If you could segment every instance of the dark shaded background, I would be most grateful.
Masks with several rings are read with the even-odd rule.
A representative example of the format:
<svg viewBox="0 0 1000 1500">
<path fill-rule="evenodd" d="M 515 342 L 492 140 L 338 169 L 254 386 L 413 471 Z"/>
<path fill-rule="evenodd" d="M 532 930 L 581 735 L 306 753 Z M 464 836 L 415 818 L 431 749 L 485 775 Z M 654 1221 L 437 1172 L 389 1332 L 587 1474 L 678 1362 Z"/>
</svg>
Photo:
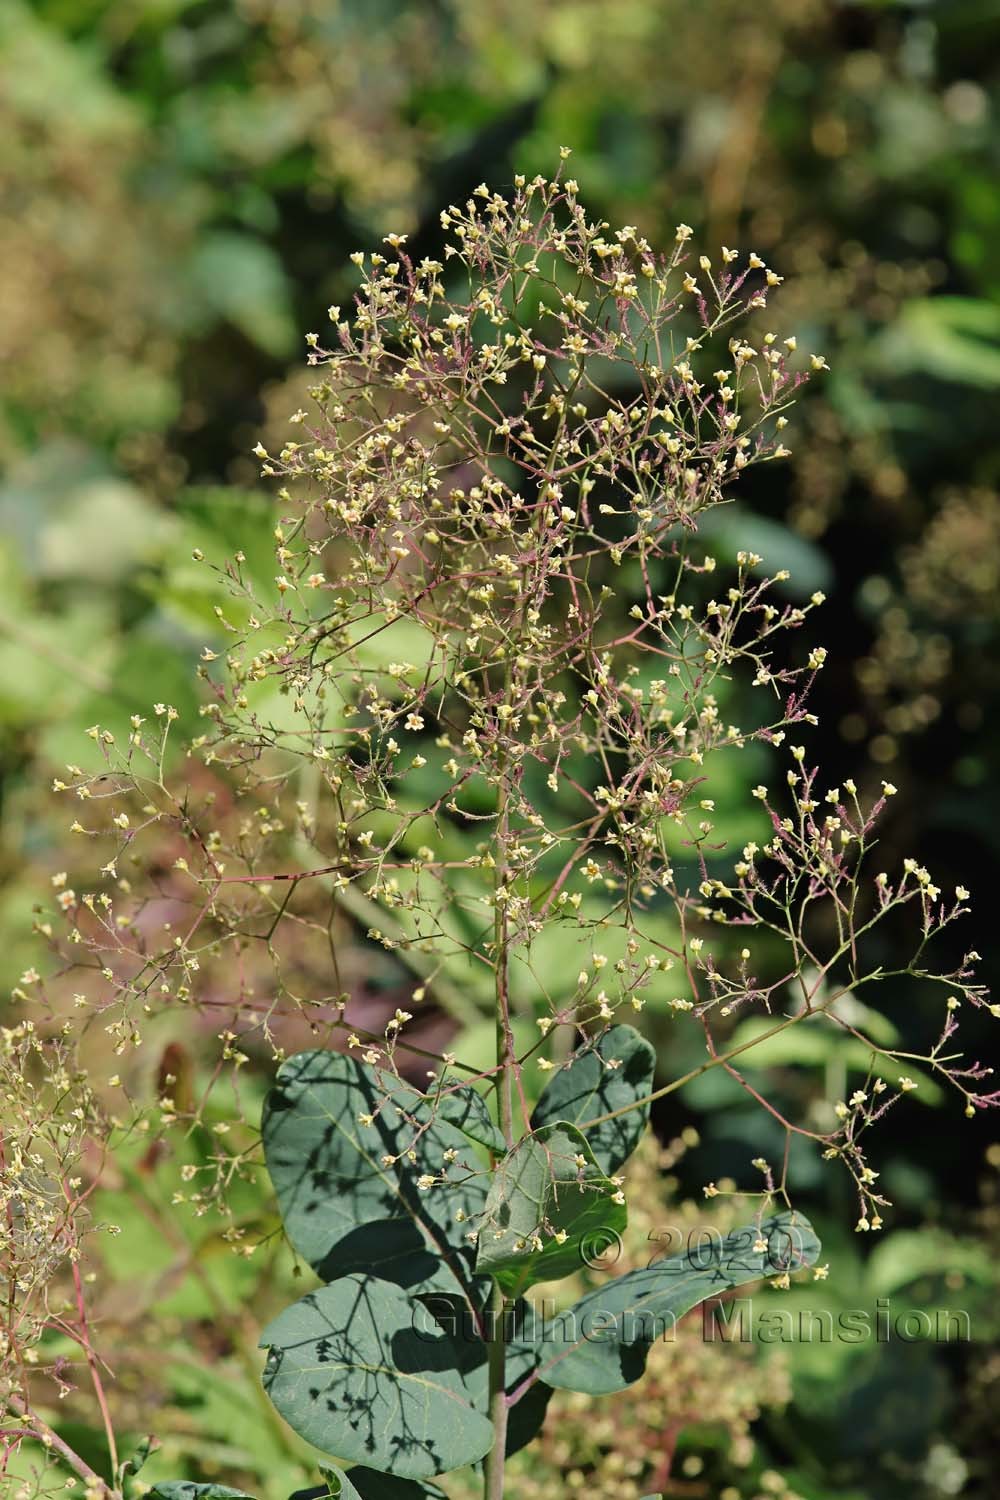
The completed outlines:
<svg viewBox="0 0 1000 1500">
<path fill-rule="evenodd" d="M 2 965 L 8 982 L 33 960 L 31 906 L 76 856 L 47 799 L 52 774 L 79 757 L 83 730 L 163 698 L 195 724 L 194 660 L 213 623 L 211 600 L 189 562 L 193 544 L 236 545 L 260 516 L 253 443 L 279 431 L 304 390 L 301 335 L 352 294 L 347 254 L 395 229 L 421 254 L 439 246 L 438 209 L 483 181 L 502 188 L 516 170 L 551 172 L 563 143 L 590 208 L 664 243 L 683 219 L 701 244 L 754 248 L 785 277 L 773 319 L 828 356 L 833 373 L 811 388 L 795 420 L 792 463 L 751 479 L 734 518 L 740 540 L 830 599 L 816 626 L 832 657 L 815 695 L 825 777 L 899 785 L 884 860 L 915 854 L 944 888 L 968 884 L 978 916 L 960 937 L 982 948 L 988 979 L 1000 827 L 997 726 L 1000 617 L 1000 191 L 1000 2 L 835 3 L 812 0 L 360 0 L 8 0 L 0 12 L 0 462 L 0 740 Z M 801 1360 L 793 1412 L 767 1429 L 766 1450 L 813 1496 L 993 1494 L 1000 1358 L 992 1352 L 992 1263 L 1000 1244 L 993 1190 L 1000 1154 L 994 1122 L 930 1104 L 891 1116 L 880 1143 L 899 1247 L 867 1281 L 856 1239 L 830 1250 L 847 1267 L 843 1297 L 904 1288 L 911 1304 L 973 1306 L 978 1340 L 972 1347 L 901 1346 Z M 703 1142 L 678 1168 L 686 1188 L 742 1169 L 748 1124 L 708 1087 L 660 1116 L 664 1137 L 695 1121 Z M 907 1046 L 927 1046 L 938 1018 L 901 989 L 892 1013 Z M 835 1225 L 851 1208 L 803 1166 L 803 1184 Z M 791 1064 L 779 1086 L 805 1098 L 818 1079 L 807 1063 Z M 818 1082 L 836 1094 L 842 1063 L 831 1055 Z M 968 1045 L 986 1051 L 991 1030 L 972 1017 Z"/>
</svg>

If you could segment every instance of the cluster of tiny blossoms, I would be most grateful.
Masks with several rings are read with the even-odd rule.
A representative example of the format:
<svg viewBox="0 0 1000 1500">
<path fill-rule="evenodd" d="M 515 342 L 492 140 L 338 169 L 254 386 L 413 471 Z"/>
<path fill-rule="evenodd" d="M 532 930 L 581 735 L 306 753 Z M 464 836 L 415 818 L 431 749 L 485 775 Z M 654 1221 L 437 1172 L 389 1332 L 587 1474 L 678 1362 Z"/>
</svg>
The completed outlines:
<svg viewBox="0 0 1000 1500">
<path fill-rule="evenodd" d="M 94 1273 L 86 1269 L 86 1239 L 97 1232 L 119 1233 L 116 1225 L 95 1221 L 87 1208 L 108 1123 L 77 1057 L 71 1022 L 58 1023 L 46 1008 L 39 974 L 30 969 L 21 980 L 35 991 L 37 1017 L 0 1029 L 0 1095 L 3 1099 L 0 1144 L 0 1476 L 7 1474 L 9 1459 L 26 1438 L 46 1457 L 67 1456 L 67 1447 L 37 1411 L 36 1398 L 46 1407 L 53 1395 L 61 1399 L 74 1391 L 83 1370 L 106 1416 L 101 1369 L 91 1341 L 87 1310 Z M 87 1496 L 99 1500 L 105 1486 L 84 1466 L 77 1463 L 77 1472 L 88 1481 Z M 46 1334 L 65 1347 L 55 1356 L 45 1350 Z M 19 986 L 14 999 L 27 999 L 27 991 Z M 67 1339 L 73 1354 L 64 1352 Z"/>
<path fill-rule="evenodd" d="M 902 1096 L 920 1087 L 910 1073 L 925 1069 L 949 1086 L 962 1100 L 966 1117 L 1000 1102 L 1000 1092 L 981 1089 L 994 1070 L 946 1049 L 958 1029 L 958 1013 L 964 1001 L 1000 1014 L 973 973 L 979 954 L 970 949 L 954 970 L 942 971 L 929 966 L 925 950 L 932 939 L 969 912 L 970 891 L 959 885 L 946 898 L 926 869 L 908 857 L 893 881 L 884 870 L 872 876 L 868 868 L 877 820 L 897 788 L 883 780 L 881 795 L 865 810 L 853 779 L 820 793 L 817 768 L 805 768 L 805 747 L 793 745 L 787 779 L 790 816 L 778 811 L 766 786 L 757 786 L 752 793 L 768 810 L 773 836 L 766 844 L 748 843 L 735 863 L 731 883 L 709 878 L 702 882 L 700 917 L 735 928 L 778 935 L 788 959 L 784 973 L 761 985 L 751 970 L 751 950 L 742 948 L 735 974 L 722 973 L 700 939 L 690 941 L 701 994 L 693 1009 L 705 1027 L 707 1051 L 785 1127 L 787 1141 L 795 1133 L 814 1139 L 825 1159 L 842 1161 L 855 1182 L 860 1206 L 857 1230 L 880 1230 L 886 1200 L 875 1187 L 879 1174 L 868 1163 L 861 1138 Z M 741 1076 L 737 1059 L 745 1049 L 717 1050 L 710 1022 L 727 1019 L 751 1004 L 775 1016 L 771 1036 L 821 1017 L 863 1045 L 870 1055 L 868 1078 L 845 1100 L 831 1101 L 836 1128 L 820 1132 L 788 1121 Z M 921 1055 L 888 1046 L 866 1030 L 858 993 L 877 983 L 905 977 L 934 989 L 941 999 L 941 1030 L 931 1050 Z M 880 958 L 886 943 L 872 944 L 876 929 L 895 912 L 910 908 L 913 951 L 889 968 Z M 773 1184 L 770 1165 L 760 1159 L 754 1163 Z"/>
<path fill-rule="evenodd" d="M 976 1090 L 985 1072 L 944 1053 L 960 1002 L 984 1003 L 968 963 L 949 976 L 925 968 L 925 942 L 964 910 L 962 893 L 946 903 L 920 868 L 871 880 L 864 857 L 882 800 L 866 813 L 851 787 L 820 796 L 795 747 L 787 816 L 759 789 L 775 829 L 767 847 L 747 846 L 729 884 L 720 880 L 711 766 L 757 742 L 781 748 L 791 728 L 815 724 L 806 697 L 826 652 L 783 644 L 823 597 L 793 606 L 756 554 L 706 555 L 698 526 L 746 469 L 788 456 L 782 438 L 795 389 L 826 361 L 765 326 L 768 290 L 781 279 L 754 254 L 693 258 L 685 224 L 668 255 L 657 255 L 634 227 L 591 222 L 563 170 L 445 210 L 443 258 L 412 262 L 403 235 L 388 235 L 382 253 L 354 256 L 362 278 L 352 317 L 331 307 L 332 339 L 308 335 L 312 409 L 291 416 L 296 435 L 276 455 L 258 447 L 264 475 L 279 481 L 274 588 L 262 589 L 240 552 L 220 569 L 232 603 L 217 610 L 223 646 L 204 650 L 205 727 L 192 746 L 211 791 L 177 790 L 163 771 L 169 707 L 135 719 L 126 746 L 95 725 L 107 766 L 99 779 L 74 770 L 66 783 L 92 812 L 81 833 L 117 840 L 100 892 L 61 893 L 73 943 L 96 972 L 105 1026 L 127 1052 L 156 1006 L 208 1004 L 204 975 L 227 965 L 230 1022 L 220 1034 L 222 1057 L 238 1068 L 261 1040 L 281 1056 L 281 1015 L 306 1013 L 314 1029 L 344 1027 L 366 1061 L 391 1073 L 424 997 L 459 1015 L 469 999 L 497 1011 L 506 1048 L 494 1071 L 508 1140 L 528 1126 L 526 1067 L 550 1069 L 652 998 L 704 1028 L 709 1067 L 721 1066 L 792 1134 L 802 1131 L 847 1165 L 860 1189 L 862 1225 L 877 1227 L 879 1199 L 860 1138 L 885 1109 L 894 1054 L 870 1040 L 873 1074 L 824 1133 L 785 1118 L 746 1081 L 719 1035 L 738 1010 L 776 1010 L 776 1029 L 820 1013 L 829 1026 L 852 1029 L 837 998 L 886 974 L 865 964 L 865 936 L 887 913 L 909 903 L 921 914 L 917 956 L 901 972 L 949 987 L 943 1041 L 923 1064 L 947 1075 L 972 1109 L 996 1100 Z M 359 1027 L 330 942 L 335 991 L 294 950 L 329 933 L 344 912 L 413 975 L 411 997 L 375 1035 Z M 749 948 L 709 950 L 716 923 L 782 938 L 788 972 L 759 984 Z M 136 892 L 125 866 L 143 868 L 137 841 L 153 836 L 173 846 L 171 868 Z M 538 1042 L 518 1051 L 512 1022 L 523 1015 L 538 1024 Z M 554 934 L 562 956 L 557 983 L 536 961 Z M 461 1064 L 429 1048 L 430 1075 L 458 1078 Z M 762 1198 L 786 1192 L 785 1170 L 766 1169 Z M 271 964 L 265 986 L 247 972 L 253 952 Z M 739 680 L 744 723 L 731 722 Z"/>
</svg>

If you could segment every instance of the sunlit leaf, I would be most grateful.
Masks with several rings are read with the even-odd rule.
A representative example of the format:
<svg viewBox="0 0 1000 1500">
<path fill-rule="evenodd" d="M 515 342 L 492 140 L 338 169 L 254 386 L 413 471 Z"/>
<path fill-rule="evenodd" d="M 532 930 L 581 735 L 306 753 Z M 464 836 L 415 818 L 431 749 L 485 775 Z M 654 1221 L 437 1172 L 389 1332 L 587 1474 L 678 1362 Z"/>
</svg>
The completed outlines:
<svg viewBox="0 0 1000 1500">
<path fill-rule="evenodd" d="M 589 1242 L 623 1231 L 628 1216 L 623 1202 L 615 1202 L 616 1187 L 596 1161 L 584 1136 L 574 1125 L 559 1123 L 543 1127 L 523 1139 L 494 1169 L 478 1234 L 476 1270 L 498 1276 L 507 1287 L 523 1288 L 542 1280 L 555 1279 L 574 1273 L 587 1256 Z"/>
<path fill-rule="evenodd" d="M 322 1486 L 296 1491 L 288 1500 L 446 1500 L 444 1493 L 435 1485 L 383 1473 L 364 1466 L 353 1466 L 348 1473 L 338 1466 L 332 1465 L 319 1465 L 326 1483 Z"/>
<path fill-rule="evenodd" d="M 532 1440 L 543 1425 L 552 1389 L 538 1380 L 522 1390 L 527 1378 L 537 1369 L 544 1353 L 543 1329 L 544 1319 L 540 1311 L 522 1297 L 505 1303 L 501 1325 L 505 1343 L 505 1390 L 511 1400 L 505 1448 L 508 1455 L 517 1452 Z M 419 1298 L 455 1343 L 461 1354 L 464 1369 L 477 1409 L 488 1415 L 489 1389 L 487 1351 L 483 1341 L 493 1313 L 484 1302 L 474 1308 L 457 1297 L 433 1292 Z"/>
<path fill-rule="evenodd" d="M 471 1085 L 465 1085 L 442 1092 L 432 1102 L 439 1119 L 453 1126 L 470 1139 L 501 1155 L 506 1152 L 506 1141 L 490 1115 L 485 1100 Z"/>
<path fill-rule="evenodd" d="M 557 1072 L 551 1075 L 530 1120 L 534 1129 L 562 1120 L 581 1127 L 598 1164 L 609 1174 L 615 1172 L 633 1152 L 649 1119 L 649 1104 L 636 1104 L 650 1093 L 655 1065 L 654 1048 L 629 1025 L 615 1025 L 608 1029 L 596 1043 L 581 1050 Z M 628 1109 L 621 1117 L 586 1129 L 588 1121 L 620 1109 Z"/>
<path fill-rule="evenodd" d="M 784 1213 L 764 1221 L 759 1229 L 754 1223 L 730 1232 L 724 1239 L 695 1243 L 681 1254 L 661 1260 L 595 1288 L 545 1326 L 540 1376 L 551 1387 L 600 1395 L 623 1389 L 641 1378 L 652 1342 L 672 1338 L 677 1319 L 710 1297 L 759 1278 L 813 1265 L 821 1247 L 808 1221 L 800 1215 Z"/>
<path fill-rule="evenodd" d="M 422 1304 L 392 1284 L 370 1276 L 350 1275 L 308 1294 L 279 1315 L 264 1331 L 260 1343 L 269 1350 L 263 1378 L 265 1388 L 280 1413 L 295 1431 L 322 1450 L 382 1471 L 420 1480 L 477 1461 L 490 1448 L 493 1426 L 475 1404 L 477 1378 L 463 1372 L 463 1351 Z"/>
<path fill-rule="evenodd" d="M 321 1050 L 300 1053 L 283 1064 L 265 1104 L 262 1128 L 266 1160 L 290 1240 L 324 1280 L 363 1270 L 413 1289 L 469 1290 L 471 1255 L 458 1213 L 470 1219 L 483 1210 L 486 1195 L 485 1176 L 466 1136 L 434 1113 L 423 1095 L 352 1057 Z M 447 1176 L 449 1185 L 426 1191 L 417 1185 L 423 1175 Z M 449 1150 L 458 1153 L 453 1163 L 444 1161 Z"/>
<path fill-rule="evenodd" d="M 180 1480 L 158 1482 L 147 1493 L 147 1500 L 254 1500 L 245 1491 L 220 1484 Z"/>
</svg>

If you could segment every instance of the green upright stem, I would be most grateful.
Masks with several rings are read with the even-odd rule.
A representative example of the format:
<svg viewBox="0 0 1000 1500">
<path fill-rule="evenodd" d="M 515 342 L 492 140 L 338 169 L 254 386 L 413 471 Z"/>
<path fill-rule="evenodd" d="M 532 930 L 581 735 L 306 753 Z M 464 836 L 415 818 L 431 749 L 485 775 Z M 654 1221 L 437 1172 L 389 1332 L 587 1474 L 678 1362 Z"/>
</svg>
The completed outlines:
<svg viewBox="0 0 1000 1500">
<path fill-rule="evenodd" d="M 513 1088 L 516 1057 L 510 1014 L 507 904 L 498 895 L 507 882 L 507 847 L 509 831 L 507 786 L 504 779 L 506 767 L 501 763 L 501 782 L 498 792 L 498 807 L 496 843 L 497 854 L 494 872 L 494 970 L 495 977 L 497 1089 L 499 1124 L 509 1151 L 514 1145 L 513 1120 Z"/>
<path fill-rule="evenodd" d="M 513 1034 L 510 1022 L 508 936 L 506 903 L 496 898 L 507 880 L 508 794 L 505 777 L 506 767 L 501 764 L 501 779 L 498 792 L 496 848 L 497 856 L 494 871 L 494 951 L 497 1090 L 499 1125 L 509 1151 L 514 1145 L 513 1104 L 513 1077 L 516 1060 Z M 484 1500 L 503 1500 L 508 1411 L 505 1386 L 505 1297 L 499 1282 L 494 1279 L 487 1314 L 487 1337 L 489 1392 L 489 1414 L 494 1430 L 493 1445 L 484 1462 Z"/>
<path fill-rule="evenodd" d="M 512 1090 L 513 1082 L 511 1069 L 504 1060 L 501 1064 L 498 1080 L 499 1118 L 500 1128 L 509 1149 L 513 1146 L 513 1107 Z M 504 1017 L 498 1013 L 496 1024 L 496 1037 L 498 1054 L 508 1052 L 508 1026 Z"/>
<path fill-rule="evenodd" d="M 505 1298 L 499 1283 L 494 1280 L 488 1312 L 487 1333 L 489 1387 L 489 1414 L 494 1430 L 494 1442 L 484 1462 L 484 1500 L 503 1500 L 505 1460 L 508 1414 L 505 1386 Z"/>
</svg>

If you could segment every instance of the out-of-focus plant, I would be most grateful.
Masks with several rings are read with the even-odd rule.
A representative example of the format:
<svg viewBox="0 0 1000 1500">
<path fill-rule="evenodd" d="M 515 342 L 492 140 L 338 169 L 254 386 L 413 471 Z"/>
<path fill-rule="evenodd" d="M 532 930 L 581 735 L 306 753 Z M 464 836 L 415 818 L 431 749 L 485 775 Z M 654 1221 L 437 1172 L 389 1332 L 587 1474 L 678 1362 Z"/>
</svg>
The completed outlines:
<svg viewBox="0 0 1000 1500">
<path fill-rule="evenodd" d="M 282 1064 L 263 1116 L 266 1159 L 289 1237 L 325 1283 L 269 1326 L 266 1389 L 293 1429 L 360 1471 L 332 1471 L 331 1494 L 376 1493 L 381 1472 L 418 1482 L 482 1458 L 484 1494 L 502 1495 L 506 1452 L 538 1430 L 546 1388 L 616 1391 L 641 1376 L 650 1338 L 630 1325 L 638 1307 L 672 1318 L 719 1288 L 814 1261 L 819 1245 L 790 1203 L 790 1144 L 797 1138 L 846 1169 L 857 1197 L 857 1231 L 879 1230 L 887 1201 L 867 1156 L 867 1133 L 927 1071 L 958 1094 L 968 1116 L 998 1100 L 953 1046 L 960 1009 L 986 1005 L 968 953 L 957 968 L 935 968 L 926 948 L 969 909 L 963 887 L 946 897 L 918 862 L 872 874 L 873 829 L 893 786 L 868 807 L 851 781 L 827 789 L 795 745 L 782 794 L 747 786 L 770 825 L 719 878 L 713 766 L 816 722 L 805 698 L 827 655 L 816 645 L 782 666 L 773 648 L 815 608 L 782 602 L 756 553 L 706 553 L 698 530 L 745 471 L 788 455 L 782 437 L 794 391 L 826 361 L 772 330 L 747 336 L 780 279 L 757 254 L 691 258 L 686 224 L 663 257 L 634 228 L 590 219 L 562 171 L 444 210 L 445 259 L 411 259 L 401 233 L 366 258 L 352 319 L 331 307 L 335 347 L 307 335 L 316 382 L 279 455 L 257 445 L 265 476 L 281 477 L 273 582 L 262 587 L 242 546 L 219 569 L 228 597 L 216 610 L 226 649 L 204 648 L 205 723 L 184 776 L 167 771 L 174 707 L 134 714 L 124 743 L 99 723 L 90 730 L 105 765 L 56 782 L 81 803 L 74 832 L 100 850 L 85 890 L 54 882 L 67 934 L 40 920 L 59 963 L 50 981 L 29 970 L 14 994 L 27 1019 L 9 1033 L 8 1071 L 86 1094 L 67 1130 L 52 1111 L 53 1142 L 89 1133 L 105 1145 L 140 1124 L 119 1107 L 100 1115 L 70 1042 L 103 1031 L 121 1059 L 134 1058 L 157 1014 L 219 1005 L 206 974 L 229 987 L 219 1063 L 206 1096 L 187 1098 L 173 1070 L 159 1079 L 162 1124 L 202 1128 L 212 1084 L 230 1064 L 238 1116 L 241 1070 L 259 1046 Z M 624 1166 L 657 1100 L 718 1069 L 781 1128 L 781 1158 L 752 1162 L 762 1182 L 754 1221 L 716 1245 L 706 1267 L 683 1255 L 626 1274 L 535 1329 L 523 1323 L 522 1292 L 575 1271 L 590 1235 L 625 1228 Z M 73 1164 L 35 1150 L 27 1109 L 5 1136 L 7 1319 L 8 1446 L 55 1441 L 35 1398 L 52 1318 L 49 1289 L 67 1264 L 78 1302 L 55 1326 L 77 1338 L 103 1413 L 108 1403 L 76 1265 L 86 1206 L 72 1176 L 56 1215 L 37 1174 L 61 1183 Z M 328 936 L 341 905 L 370 915 L 369 938 L 413 970 L 412 1000 L 488 1017 L 495 1055 L 483 1066 L 413 1043 L 404 1006 L 374 1035 L 356 1024 L 329 944 L 329 988 L 301 991 L 291 954 Z M 867 1075 L 820 1131 L 782 1113 L 743 1073 L 744 1054 L 808 1025 L 853 1039 L 868 1055 Z M 253 1166 L 254 1142 L 240 1120 L 216 1122 L 209 1160 L 184 1167 L 176 1205 L 228 1214 L 227 1240 L 247 1256 L 255 1250 L 231 1203 Z M 926 1053 L 900 1050 L 845 1001 L 893 973 L 940 999 L 941 1034 Z M 701 1039 L 704 1061 L 656 1085 L 653 1050 L 623 1019 L 655 1005 Z M 109 1415 L 106 1476 L 65 1445 L 57 1451 L 99 1497 L 127 1487 Z M 887 970 L 871 935 L 908 911 L 914 948 Z M 26 1207 L 48 1218 L 44 1272 L 35 1282 L 22 1230 Z M 761 706 L 743 726 L 727 721 L 728 682 L 744 675 Z M 776 942 L 784 958 L 776 979 L 758 978 L 752 941 Z M 322 1046 L 287 1058 L 286 1025 L 304 1019 Z M 432 1063 L 425 1092 L 400 1076 L 407 1050 Z M 597 1308 L 607 1320 L 599 1342 L 574 1331 Z M 540 980 L 537 961 L 554 945 L 560 956 L 554 983 Z M 733 1023 L 760 1011 L 769 1019 L 743 1039 Z M 77 1017 L 60 1023 L 68 989 Z"/>
</svg>

